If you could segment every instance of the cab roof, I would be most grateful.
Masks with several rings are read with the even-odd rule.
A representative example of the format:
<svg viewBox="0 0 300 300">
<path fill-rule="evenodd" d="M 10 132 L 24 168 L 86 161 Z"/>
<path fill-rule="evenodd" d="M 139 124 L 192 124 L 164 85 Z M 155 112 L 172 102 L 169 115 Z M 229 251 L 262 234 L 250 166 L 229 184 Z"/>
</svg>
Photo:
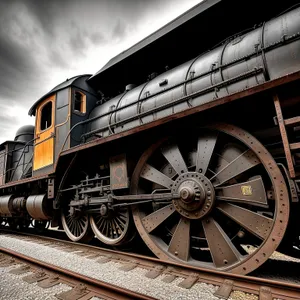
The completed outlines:
<svg viewBox="0 0 300 300">
<path fill-rule="evenodd" d="M 43 96 L 33 104 L 28 113 L 30 116 L 34 115 L 35 117 L 36 108 L 39 104 L 54 93 L 65 88 L 73 86 L 79 88 L 83 89 L 82 81 L 86 82 L 85 81 L 92 75 L 89 74 L 85 74 L 87 75 L 80 75 L 72 77 L 61 83 L 55 87 L 50 91 Z"/>
</svg>

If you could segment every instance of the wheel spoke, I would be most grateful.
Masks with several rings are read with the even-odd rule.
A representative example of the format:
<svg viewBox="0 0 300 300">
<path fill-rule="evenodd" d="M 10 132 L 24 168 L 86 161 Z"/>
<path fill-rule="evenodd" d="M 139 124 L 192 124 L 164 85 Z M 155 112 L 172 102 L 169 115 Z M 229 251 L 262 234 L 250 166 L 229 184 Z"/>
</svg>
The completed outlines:
<svg viewBox="0 0 300 300">
<path fill-rule="evenodd" d="M 202 173 L 204 176 L 206 172 L 212 156 L 213 152 L 217 139 L 217 133 L 211 133 L 211 134 L 204 136 L 199 137 L 198 142 L 197 148 L 196 163 L 196 172 Z"/>
<path fill-rule="evenodd" d="M 142 171 L 140 176 L 145 179 L 163 186 L 169 189 L 170 189 L 173 184 L 174 183 L 172 179 L 162 173 L 153 167 L 147 164 L 146 164 Z"/>
<path fill-rule="evenodd" d="M 143 224 L 148 233 L 152 232 L 155 229 L 161 224 L 170 216 L 175 212 L 175 210 L 173 206 L 173 203 L 155 211 L 149 215 L 143 218 L 142 221 Z"/>
<path fill-rule="evenodd" d="M 269 236 L 270 231 L 272 228 L 274 223 L 272 219 L 266 217 L 259 214 L 238 206 L 227 203 L 221 203 L 216 207 L 222 212 L 243 227 L 256 236 L 264 240 Z"/>
<path fill-rule="evenodd" d="M 120 233 L 119 232 L 119 228 L 116 223 L 115 219 L 112 219 L 112 225 L 114 230 L 117 237 L 119 237 Z"/>
<path fill-rule="evenodd" d="M 179 222 L 175 231 L 173 235 L 170 243 L 167 251 L 176 256 L 180 259 L 186 261 L 188 260 L 190 251 L 190 220 L 182 217 Z"/>
<path fill-rule="evenodd" d="M 188 170 L 185 162 L 183 158 L 177 145 L 175 144 L 169 144 L 171 145 L 164 146 L 161 150 L 161 151 L 164 156 L 168 161 L 176 172 L 176 173 L 180 175 L 182 173 L 188 172 Z"/>
<path fill-rule="evenodd" d="M 252 150 L 248 149 L 227 165 L 211 178 L 209 179 L 211 180 L 216 178 L 218 182 L 216 186 L 220 185 L 233 178 L 252 168 L 257 165 L 260 164 L 260 161 Z"/>
<path fill-rule="evenodd" d="M 240 260 L 240 254 L 224 231 L 214 219 L 210 217 L 202 221 L 203 229 L 204 227 L 205 234 L 209 247 L 214 264 L 217 268 L 224 267 L 236 263 Z"/>
<path fill-rule="evenodd" d="M 237 202 L 259 206 L 268 207 L 267 199 L 265 190 L 263 182 L 261 177 L 245 182 L 228 186 L 220 187 L 216 187 L 216 192 L 222 192 L 218 195 L 215 197 L 219 200 L 223 200 L 233 202 Z"/>
</svg>

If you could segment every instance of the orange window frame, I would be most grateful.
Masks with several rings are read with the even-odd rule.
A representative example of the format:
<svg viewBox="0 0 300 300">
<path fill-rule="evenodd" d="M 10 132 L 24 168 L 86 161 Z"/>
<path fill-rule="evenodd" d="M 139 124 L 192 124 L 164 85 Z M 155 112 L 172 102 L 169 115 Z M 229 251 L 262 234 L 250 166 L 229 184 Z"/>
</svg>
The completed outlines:
<svg viewBox="0 0 300 300">
<path fill-rule="evenodd" d="M 82 115 L 86 114 L 86 94 L 83 93 L 83 92 L 76 90 L 74 92 L 74 105 L 73 109 L 74 113 L 76 113 Z M 81 103 L 81 107 L 80 111 L 75 109 L 76 95 L 76 93 L 80 94 L 82 96 Z"/>
</svg>

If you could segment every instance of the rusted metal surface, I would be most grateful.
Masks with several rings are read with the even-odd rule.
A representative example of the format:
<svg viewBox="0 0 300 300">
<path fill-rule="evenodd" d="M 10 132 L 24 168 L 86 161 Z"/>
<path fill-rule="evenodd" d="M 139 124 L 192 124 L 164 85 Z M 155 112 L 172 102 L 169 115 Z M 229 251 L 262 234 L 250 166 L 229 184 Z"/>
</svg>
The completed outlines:
<svg viewBox="0 0 300 300">
<path fill-rule="evenodd" d="M 1 190 L 2 189 L 9 187 L 13 187 L 12 186 L 24 184 L 37 181 L 40 180 L 49 178 L 49 175 L 47 174 L 45 175 L 37 176 L 16 181 L 12 182 L 6 184 L 1 186 Z"/>
<path fill-rule="evenodd" d="M 244 90 L 243 91 L 227 95 L 228 96 L 221 97 L 211 102 L 198 106 L 179 112 L 173 114 L 151 122 L 139 126 L 119 133 L 114 134 L 110 136 L 102 138 L 98 138 L 94 140 L 81 145 L 76 146 L 70 149 L 61 152 L 60 156 L 66 155 L 70 153 L 76 152 L 108 142 L 146 130 L 169 122 L 174 120 L 195 114 L 202 111 L 230 102 L 275 88 L 282 85 L 295 81 L 300 79 L 300 71 L 295 72 L 270 81 L 266 82 Z M 57 167 L 57 161 L 56 164 Z"/>
<path fill-rule="evenodd" d="M 246 148 L 242 151 L 237 148 L 226 148 L 228 158 L 216 170 L 210 169 L 204 174 L 193 172 L 194 164 L 203 148 L 198 140 L 199 147 L 188 165 L 189 172 L 185 172 L 184 163 L 177 164 L 182 160 L 180 151 L 174 152 L 174 158 L 167 160 L 176 172 L 181 172 L 177 180 L 175 176 L 169 177 L 163 171 L 168 169 L 158 165 L 154 168 L 148 164 L 148 160 L 155 161 L 157 153 L 164 151 L 163 142 L 159 142 L 152 146 L 142 155 L 132 176 L 132 188 L 131 193 L 139 195 L 139 184 L 140 178 L 146 179 L 150 183 L 159 184 L 173 193 L 178 193 L 182 199 L 173 200 L 173 203 L 154 211 L 144 210 L 142 205 L 133 207 L 133 215 L 136 226 L 144 241 L 154 254 L 164 260 L 175 260 L 187 265 L 211 268 L 242 274 L 247 274 L 265 262 L 276 249 L 284 235 L 289 220 L 289 199 L 284 179 L 276 163 L 261 143 L 248 133 L 237 127 L 225 124 L 216 124 L 209 129 L 235 139 L 243 143 Z M 213 213 L 216 210 L 222 212 L 223 216 L 228 216 L 240 228 L 241 227 L 261 240 L 255 252 L 245 256 L 232 242 L 225 226 L 216 219 Z M 206 239 L 212 259 L 212 263 L 193 257 L 191 250 L 194 246 L 190 242 L 200 239 Z M 266 196 L 265 182 L 261 182 L 261 176 L 254 176 L 253 169 L 259 166 L 260 174 L 262 167 L 272 183 L 274 203 L 276 207 L 273 211 L 273 203 L 270 207 Z M 250 203 L 254 208 L 258 206 L 270 211 L 273 217 L 269 219 L 257 213 L 258 208 L 250 210 L 242 205 Z M 242 175 L 247 177 L 249 170 L 255 178 L 241 183 L 231 184 L 232 180 Z M 201 232 L 201 225 L 197 224 L 197 230 L 193 227 L 195 223 L 184 221 L 193 219 L 198 217 L 202 223 L 203 235 L 194 235 L 194 231 Z M 168 242 L 165 230 L 159 230 L 159 225 L 170 233 L 171 238 Z M 216 151 L 209 150 L 210 156 L 206 155 L 206 160 L 210 160 Z M 150 184 L 148 190 L 143 189 L 143 193 L 150 193 L 152 188 Z M 178 148 L 181 149 L 187 143 L 184 139 Z M 145 167 L 152 170 L 149 174 L 144 172 Z M 216 156 L 220 156 L 222 152 L 216 152 Z M 207 135 L 205 133 L 202 139 L 206 139 Z M 231 200 L 237 204 L 230 204 Z M 201 138 L 201 130 L 198 134 Z M 204 243 L 203 248 L 207 247 Z M 251 201 L 255 197 L 255 201 Z"/>
<path fill-rule="evenodd" d="M 293 162 L 293 158 L 292 158 L 290 145 L 285 126 L 279 98 L 277 94 L 275 94 L 273 98 L 277 117 L 277 119 L 281 135 L 285 154 L 289 171 L 290 175 L 291 178 L 295 178 L 295 170 Z"/>
<path fill-rule="evenodd" d="M 234 283 L 234 281 L 226 279 L 216 292 L 213 294 L 216 296 L 223 299 L 228 299 L 232 291 Z"/>
<path fill-rule="evenodd" d="M 123 154 L 114 157 L 110 157 L 109 163 L 110 165 L 110 185 L 112 190 L 122 189 L 124 188 L 128 188 L 129 184 L 129 182 L 127 172 L 127 163 L 126 156 Z"/>
</svg>

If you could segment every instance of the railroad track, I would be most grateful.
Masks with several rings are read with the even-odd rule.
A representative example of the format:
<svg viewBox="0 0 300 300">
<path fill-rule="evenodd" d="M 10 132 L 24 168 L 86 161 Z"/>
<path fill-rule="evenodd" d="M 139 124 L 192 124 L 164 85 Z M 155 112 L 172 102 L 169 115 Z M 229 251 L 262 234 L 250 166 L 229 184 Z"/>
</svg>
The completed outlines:
<svg viewBox="0 0 300 300">
<path fill-rule="evenodd" d="M 28 283 L 33 283 L 37 282 L 41 288 L 49 288 L 61 283 L 71 287 L 71 289 L 60 293 L 56 295 L 57 298 L 62 300 L 75 299 L 90 299 L 94 297 L 102 299 L 128 300 L 135 299 L 154 300 L 155 298 L 145 295 L 123 288 L 114 285 L 103 281 L 97 280 L 81 274 L 73 272 L 67 269 L 50 264 L 19 253 L 10 249 L 1 248 L 0 261 L 0 268 L 15 265 L 22 265 L 14 269 L 10 270 L 10 273 L 19 275 L 23 273 L 32 272 L 33 274 L 27 276 L 23 279 Z"/>
<path fill-rule="evenodd" d="M 246 276 L 199 268 L 188 266 L 173 262 L 165 261 L 143 255 L 128 253 L 82 244 L 47 237 L 21 233 L 2 233 L 2 237 L 6 237 L 34 243 L 38 245 L 47 247 L 76 255 L 99 264 L 99 273 L 102 269 L 101 264 L 112 262 L 119 265 L 119 269 L 123 272 L 133 272 L 137 267 L 146 270 L 145 275 L 148 278 L 155 279 L 161 275 L 165 283 L 170 283 L 176 279 L 181 278 L 182 280 L 177 285 L 183 289 L 189 289 L 197 283 L 201 282 L 215 286 L 214 296 L 225 299 L 228 299 L 232 293 L 240 292 L 255 295 L 255 299 L 300 299 L 300 288 L 299 284 L 284 282 L 250 276 Z M 38 260 L 31 255 L 16 251 L 5 245 L 5 248 L 1 243 L 0 251 L 18 259 L 26 260 L 26 263 L 34 264 L 48 271 L 62 274 L 62 278 L 71 277 L 78 283 L 74 287 L 81 283 L 86 284 L 86 290 L 91 294 L 109 293 L 114 294 L 117 298 L 112 297 L 108 299 L 160 299 L 159 296 L 154 298 L 150 295 L 144 295 L 128 289 L 123 289 L 119 286 L 110 283 L 105 280 L 99 280 L 46 262 Z"/>
</svg>

